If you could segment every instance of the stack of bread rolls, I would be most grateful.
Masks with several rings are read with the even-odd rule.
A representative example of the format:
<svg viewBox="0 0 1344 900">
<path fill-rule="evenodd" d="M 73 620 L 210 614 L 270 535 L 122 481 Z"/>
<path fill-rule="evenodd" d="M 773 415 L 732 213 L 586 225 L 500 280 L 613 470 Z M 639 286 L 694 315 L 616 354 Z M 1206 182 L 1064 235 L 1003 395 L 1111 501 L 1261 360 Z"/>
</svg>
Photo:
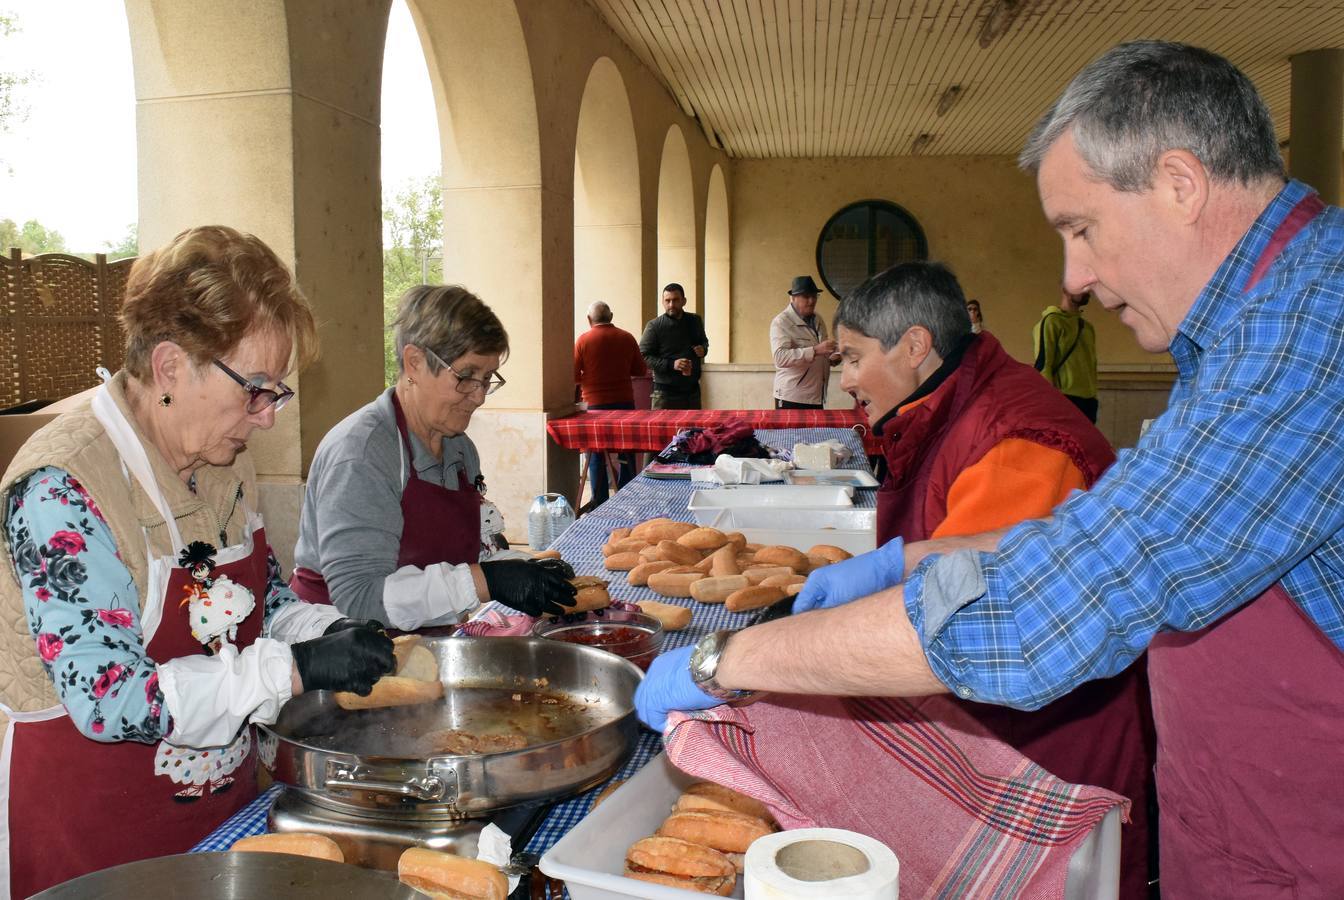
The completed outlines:
<svg viewBox="0 0 1344 900">
<path fill-rule="evenodd" d="M 777 826 L 767 808 L 755 799 L 710 782 L 700 782 L 690 786 L 678 798 L 672 810 L 654 835 L 635 842 L 627 851 L 625 875 L 631 878 L 701 892 L 726 896 L 731 893 L 742 870 L 744 854 L 753 841 L 777 830 Z"/>
<path fill-rule="evenodd" d="M 789 546 L 750 544 L 743 534 L 658 517 L 629 528 L 614 529 L 603 548 L 606 568 L 610 571 L 625 571 L 630 585 L 647 587 L 655 593 L 672 598 L 692 599 L 704 603 L 723 603 L 729 611 L 742 612 L 761 608 L 797 594 L 811 571 L 852 556 L 845 549 L 829 545 L 815 545 L 805 553 Z M 644 610 L 658 617 L 658 611 Z"/>
</svg>

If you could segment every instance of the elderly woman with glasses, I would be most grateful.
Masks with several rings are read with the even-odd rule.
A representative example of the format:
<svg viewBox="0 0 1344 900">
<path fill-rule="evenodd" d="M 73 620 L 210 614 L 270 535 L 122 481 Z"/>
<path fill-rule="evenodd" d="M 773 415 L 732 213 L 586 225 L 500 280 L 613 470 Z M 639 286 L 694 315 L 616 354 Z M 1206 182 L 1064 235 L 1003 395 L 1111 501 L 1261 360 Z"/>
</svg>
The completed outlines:
<svg viewBox="0 0 1344 900">
<path fill-rule="evenodd" d="M 393 664 L 392 644 L 377 623 L 351 621 L 332 608 L 301 603 L 282 579 L 259 514 L 256 479 L 247 441 L 258 430 L 268 429 L 292 391 L 281 382 L 295 361 L 305 364 L 316 354 L 313 316 L 285 266 L 261 241 L 226 227 L 202 227 L 185 232 L 132 266 L 121 316 L 126 334 L 125 366 L 86 401 L 37 432 L 18 452 L 0 483 L 4 541 L 0 541 L 0 722 L 9 725 L 0 759 L 0 795 L 7 799 L 0 835 L 0 896 L 27 896 L 83 873 L 137 859 L 186 851 L 257 795 L 251 722 L 273 723 L 281 706 L 304 689 L 368 690 Z"/>
<path fill-rule="evenodd" d="M 527 614 L 559 613 L 575 602 L 569 566 L 558 560 L 534 561 L 515 551 L 500 552 L 488 536 L 503 529 L 494 506 L 483 500 L 485 485 L 476 448 L 466 433 L 473 413 L 505 381 L 497 372 L 508 351 L 508 337 L 499 319 L 479 298 L 460 286 L 413 287 L 401 299 L 394 327 L 399 376 L 394 386 L 341 422 L 321 441 L 310 469 L 295 556 L 294 591 L 311 602 L 330 602 L 348 615 L 378 619 L 404 631 L 459 622 L 482 602 L 493 599 Z"/>
</svg>

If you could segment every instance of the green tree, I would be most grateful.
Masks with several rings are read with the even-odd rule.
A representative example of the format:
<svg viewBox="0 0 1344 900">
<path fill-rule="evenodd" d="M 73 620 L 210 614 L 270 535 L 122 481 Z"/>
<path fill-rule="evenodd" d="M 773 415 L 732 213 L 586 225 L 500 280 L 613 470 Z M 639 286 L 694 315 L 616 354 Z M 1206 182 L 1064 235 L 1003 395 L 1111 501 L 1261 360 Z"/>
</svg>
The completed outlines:
<svg viewBox="0 0 1344 900">
<path fill-rule="evenodd" d="M 138 223 L 132 223 L 127 226 L 127 230 L 119 242 L 105 241 L 104 245 L 109 261 L 132 257 L 138 256 Z"/>
<path fill-rule="evenodd" d="M 10 219 L 0 219 L 0 252 L 7 254 L 10 248 L 17 247 L 29 255 L 52 252 L 67 252 L 65 240 L 61 234 L 53 229 L 48 229 L 36 220 L 29 220 L 20 226 Z"/>
<path fill-rule="evenodd" d="M 389 385 L 396 381 L 397 369 L 391 326 L 396 314 L 397 301 L 407 289 L 422 283 L 434 284 L 442 282 L 442 197 L 440 176 L 434 175 L 410 180 L 396 194 L 385 194 L 383 217 L 385 224 L 385 239 L 383 252 L 385 381 Z"/>
</svg>

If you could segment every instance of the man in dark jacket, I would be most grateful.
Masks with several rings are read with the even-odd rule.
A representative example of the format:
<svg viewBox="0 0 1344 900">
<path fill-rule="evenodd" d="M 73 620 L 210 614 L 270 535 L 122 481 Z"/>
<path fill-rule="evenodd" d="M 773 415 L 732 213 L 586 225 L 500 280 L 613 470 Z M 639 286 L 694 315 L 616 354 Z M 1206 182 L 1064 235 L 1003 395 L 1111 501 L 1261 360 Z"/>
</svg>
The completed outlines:
<svg viewBox="0 0 1344 900">
<path fill-rule="evenodd" d="M 670 283 L 663 288 L 662 299 L 665 313 L 647 323 L 640 344 L 640 351 L 653 375 L 652 409 L 701 409 L 700 380 L 703 360 L 708 344 L 702 320 L 698 315 L 685 311 L 686 298 L 683 287 L 677 283 Z"/>
</svg>

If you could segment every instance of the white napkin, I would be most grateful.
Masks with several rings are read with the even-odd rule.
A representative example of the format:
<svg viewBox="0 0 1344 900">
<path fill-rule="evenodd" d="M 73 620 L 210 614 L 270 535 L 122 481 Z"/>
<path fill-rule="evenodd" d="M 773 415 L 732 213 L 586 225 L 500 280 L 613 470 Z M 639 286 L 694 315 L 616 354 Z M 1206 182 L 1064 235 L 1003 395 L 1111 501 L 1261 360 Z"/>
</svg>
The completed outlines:
<svg viewBox="0 0 1344 900">
<path fill-rule="evenodd" d="M 512 854 L 511 839 L 509 835 L 491 822 L 479 833 L 477 859 L 484 861 L 502 868 L 509 864 Z M 510 895 L 516 888 L 522 876 L 516 875 L 508 876 Z"/>
<path fill-rule="evenodd" d="M 716 459 L 712 469 L 692 470 L 691 475 L 692 482 L 707 482 L 728 484 L 756 484 L 783 480 L 783 472 L 791 468 L 791 464 L 783 460 L 747 458 L 738 458 L 722 453 Z"/>
</svg>

